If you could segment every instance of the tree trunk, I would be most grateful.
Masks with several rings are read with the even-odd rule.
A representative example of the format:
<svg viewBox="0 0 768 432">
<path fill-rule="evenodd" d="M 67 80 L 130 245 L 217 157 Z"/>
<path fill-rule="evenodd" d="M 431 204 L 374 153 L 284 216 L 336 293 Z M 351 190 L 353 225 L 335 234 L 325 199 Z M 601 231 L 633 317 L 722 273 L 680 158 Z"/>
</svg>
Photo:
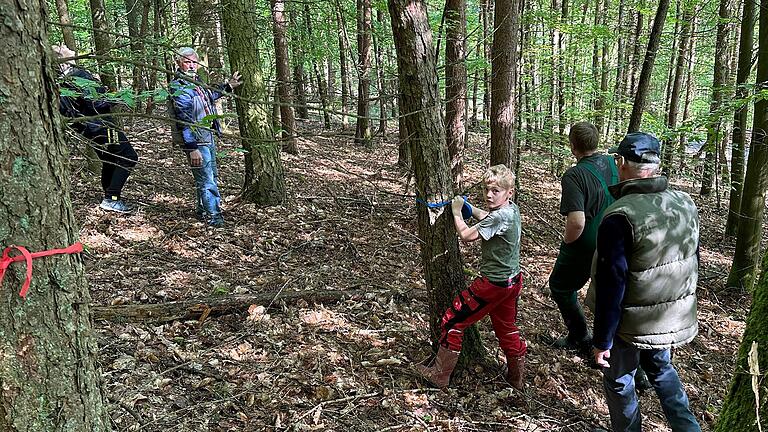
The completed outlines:
<svg viewBox="0 0 768 432">
<path fill-rule="evenodd" d="M 484 91 L 483 96 L 483 113 L 482 117 L 485 122 L 489 121 L 491 101 L 491 80 L 488 66 L 487 66 L 491 59 L 489 40 L 491 40 L 490 30 L 490 23 L 492 19 L 492 9 L 490 0 L 480 0 L 480 11 L 482 24 L 483 38 L 482 42 L 484 59 L 483 74 Z"/>
<path fill-rule="evenodd" d="M 245 177 L 242 195 L 244 201 L 264 205 L 273 205 L 282 202 L 285 197 L 285 185 L 283 168 L 279 153 L 279 149 L 269 125 L 269 109 L 266 102 L 267 94 L 262 78 L 260 67 L 258 39 L 253 38 L 253 29 L 258 28 L 258 17 L 251 12 L 259 8 L 257 0 L 229 0 L 227 7 L 222 9 L 222 23 L 226 35 L 229 58 L 232 69 L 241 72 L 243 79 L 243 84 L 235 90 L 239 97 L 236 101 L 241 138 L 245 149 Z"/>
<path fill-rule="evenodd" d="M 405 118 L 410 136 L 412 155 L 416 180 L 416 188 L 419 199 L 428 202 L 440 202 L 451 199 L 454 194 L 441 112 L 432 36 L 425 5 L 422 0 L 389 0 L 388 4 L 397 55 L 400 89 L 402 101 L 401 113 L 408 113 Z M 440 336 L 439 320 L 456 293 L 465 288 L 462 269 L 462 262 L 450 209 L 446 207 L 431 209 L 417 203 L 418 230 L 421 241 L 421 254 L 428 296 L 430 328 L 434 341 Z M 464 357 L 473 358 L 482 355 L 482 346 L 476 330 L 466 332 L 463 348 Z"/>
<path fill-rule="evenodd" d="M 409 136 L 406 121 L 406 112 L 403 107 L 402 95 L 398 93 L 398 98 L 397 100 L 399 109 L 398 112 L 398 166 L 405 169 L 410 170 L 412 165 L 411 154 L 411 150 L 409 142 Z"/>
<path fill-rule="evenodd" d="M 729 198 L 729 212 L 725 229 L 725 236 L 733 236 L 737 234 L 744 176 L 744 161 L 747 135 L 746 131 L 749 106 L 746 101 L 749 94 L 747 83 L 751 72 L 754 47 L 755 2 L 751 0 L 744 1 L 739 46 L 738 68 L 736 80 L 736 92 L 735 99 L 743 101 L 739 103 L 734 114 L 731 164 L 731 184 Z"/>
<path fill-rule="evenodd" d="M 358 89 L 357 112 L 355 143 L 369 147 L 372 145 L 370 126 L 370 104 L 369 100 L 370 84 L 371 52 L 371 23 L 372 13 L 370 0 L 357 0 L 357 31 L 358 53 Z"/>
<path fill-rule="evenodd" d="M 61 26 L 62 35 L 64 43 L 70 50 L 77 52 L 77 47 L 69 11 L 67 0 L 56 0 L 56 6 Z"/>
<path fill-rule="evenodd" d="M 612 129 L 618 130 L 618 125 L 623 122 L 623 104 L 625 100 L 624 93 L 624 82 L 626 78 L 626 62 L 624 62 L 625 50 L 625 45 L 624 22 L 626 21 L 625 12 L 625 0 L 619 0 L 617 24 L 615 30 L 617 43 L 616 68 L 616 77 L 614 85 L 614 113 L 613 121 L 608 122 L 608 136 L 610 136 Z"/>
<path fill-rule="evenodd" d="M 641 39 L 643 31 L 643 15 L 640 9 L 644 7 L 645 0 L 640 0 L 636 14 L 635 30 L 632 36 L 632 41 L 633 51 L 626 53 L 632 55 L 628 62 L 629 70 L 628 88 L 625 90 L 627 94 L 631 95 L 637 91 L 638 83 L 638 73 L 640 57 L 642 50 L 642 46 Z"/>
<path fill-rule="evenodd" d="M 687 61 L 685 83 L 686 92 L 685 96 L 682 121 L 684 123 L 690 120 L 690 107 L 696 94 L 696 89 L 694 84 L 694 74 L 696 63 L 696 37 L 689 37 L 689 55 Z M 687 138 L 684 131 L 680 135 L 678 145 L 677 155 L 680 160 L 677 171 L 683 172 L 685 165 L 685 151 L 687 142 Z M 696 15 L 694 14 L 691 24 L 690 35 L 696 35 Z"/>
<path fill-rule="evenodd" d="M 111 30 L 108 18 L 104 4 L 104 0 L 89 0 L 91 11 L 93 30 L 93 36 L 95 48 L 95 54 L 98 56 L 109 56 L 113 45 Z M 111 65 L 103 59 L 97 58 L 97 62 L 99 66 L 99 75 L 101 82 L 109 89 L 114 91 L 117 87 L 114 72 Z"/>
<path fill-rule="evenodd" d="M 193 45 L 196 49 L 201 64 L 205 66 L 203 79 L 207 82 L 218 82 L 224 78 L 222 71 L 223 66 L 221 52 L 219 45 L 216 24 L 219 20 L 218 13 L 220 7 L 217 2 L 213 2 L 205 0 L 189 0 L 189 21 L 192 34 Z"/>
<path fill-rule="evenodd" d="M 293 72 L 293 77 L 295 93 L 296 106 L 295 115 L 300 119 L 309 119 L 308 104 L 306 94 L 306 88 L 304 66 L 304 41 L 302 28 L 299 24 L 296 14 L 291 13 L 291 22 L 294 28 L 297 28 L 299 34 L 292 42 L 292 47 L 294 63 Z"/>
<path fill-rule="evenodd" d="M 322 69 L 319 65 L 320 61 L 314 55 L 311 60 L 312 66 L 317 84 L 317 89 L 321 104 L 321 110 L 325 129 L 330 129 L 330 118 L 328 102 L 328 95 L 327 86 Z M 309 3 L 304 3 L 304 18 L 306 26 L 308 44 L 313 44 L 315 43 L 313 39 L 312 17 Z"/>
<path fill-rule="evenodd" d="M 693 6 L 683 5 L 682 19 L 680 25 L 680 31 L 681 35 L 676 58 L 674 72 L 670 94 L 666 125 L 670 132 L 677 128 L 677 120 L 680 95 L 684 75 L 686 69 L 687 51 L 689 43 L 691 24 L 693 17 Z M 662 167 L 666 172 L 668 176 L 671 176 L 677 139 L 672 134 L 664 143 L 662 163 Z"/>
<path fill-rule="evenodd" d="M 147 35 L 150 5 L 150 0 L 125 0 L 126 16 L 130 41 L 130 47 L 132 58 L 135 62 L 132 66 L 132 86 L 134 94 L 138 95 L 145 90 L 146 84 L 143 76 L 144 72 L 143 62 L 145 64 L 144 45 L 144 41 Z M 140 98 L 136 98 L 137 103 L 136 108 L 141 111 L 142 102 Z"/>
<path fill-rule="evenodd" d="M 493 78 L 491 104 L 491 140 L 490 161 L 491 165 L 503 164 L 514 170 L 515 165 L 516 145 L 515 127 L 516 117 L 516 97 L 515 92 L 519 18 L 519 0 L 497 0 L 495 5 L 494 22 L 494 32 L 492 54 L 492 74 Z"/>
<path fill-rule="evenodd" d="M 293 99 L 290 89 L 290 71 L 288 55 L 288 46 L 286 38 L 286 28 L 285 5 L 284 0 L 270 0 L 273 23 L 273 38 L 275 53 L 276 72 L 277 84 L 277 98 L 280 102 L 279 110 L 280 114 L 281 134 L 282 146 L 288 152 L 292 154 L 297 154 L 298 150 L 296 140 L 296 132 L 293 106 L 292 108 Z"/>
<path fill-rule="evenodd" d="M 86 283 L 82 260 L 79 256 L 64 254 L 34 259 L 34 275 L 26 300 L 18 295 L 25 277 L 25 263 L 14 263 L 7 269 L 0 294 L 0 343 L 2 347 L 0 366 L 0 430 L 10 432 L 111 431 L 110 419 L 100 385 L 102 379 L 96 361 L 98 349 L 90 320 L 90 295 Z M 70 177 L 67 148 L 63 140 L 53 73 L 54 61 L 49 55 L 48 36 L 45 29 L 47 17 L 45 2 L 4 2 L 0 12 L 0 49 L 5 59 L 0 64 L 0 76 L 25 78 L 0 80 L 0 93 L 6 98 L 2 108 L 4 124 L 13 126 L 0 135 L 0 164 L 4 173 L 0 177 L 0 246 L 21 245 L 33 252 L 65 247 L 77 242 L 78 230 L 70 198 Z"/>
<path fill-rule="evenodd" d="M 639 80 L 638 79 L 637 91 L 629 124 L 628 132 L 634 132 L 639 131 L 646 100 L 650 85 L 650 81 L 655 59 L 660 43 L 661 35 L 669 5 L 669 0 L 660 0 L 658 6 L 653 25 L 649 38 L 648 46 Z"/>
<path fill-rule="evenodd" d="M 742 197 L 736 246 L 733 262 L 727 281 L 727 287 L 742 287 L 751 291 L 755 276 L 760 255 L 760 243 L 768 177 L 768 122 L 768 100 L 759 97 L 755 102 L 751 141 Z M 757 77 L 756 94 L 768 88 L 768 0 L 762 0 L 760 5 L 759 24 L 759 43 L 757 63 Z"/>
<path fill-rule="evenodd" d="M 379 111 L 379 120 L 378 133 L 380 133 L 383 138 L 386 136 L 387 120 L 387 107 L 386 103 L 387 99 L 387 93 L 384 74 L 383 54 L 382 53 L 383 48 L 378 37 L 374 34 L 372 39 L 377 72 L 378 93 Z M 377 10 L 377 21 L 379 25 L 383 25 L 383 13 L 381 10 Z"/>
<path fill-rule="evenodd" d="M 152 45 L 150 51 L 151 64 L 153 67 L 149 69 L 147 81 L 147 89 L 153 94 L 157 87 L 158 81 L 158 71 L 161 66 L 161 59 L 167 55 L 156 45 Z M 163 0 L 150 0 L 151 2 L 153 17 L 153 22 L 152 33 L 154 40 L 160 40 L 162 36 L 161 28 L 162 14 L 159 2 Z M 155 103 L 154 98 L 148 98 L 145 113 L 150 114 L 154 111 Z"/>
<path fill-rule="evenodd" d="M 347 53 L 348 47 L 346 35 L 345 22 L 343 19 L 343 10 L 340 5 L 337 11 L 339 32 L 338 37 L 341 87 L 341 101 L 342 123 L 342 129 L 346 130 L 348 127 L 348 122 L 347 111 L 349 104 L 350 95 L 349 94 L 349 78 L 346 53 Z"/>
<path fill-rule="evenodd" d="M 763 257 L 762 275 L 755 291 L 741 344 L 738 353 L 733 377 L 717 422 L 714 428 L 715 432 L 749 431 L 760 430 L 757 428 L 756 405 L 760 416 L 760 422 L 764 427 L 768 418 L 768 405 L 764 402 L 768 396 L 768 381 L 764 380 L 765 369 L 768 364 L 768 253 Z M 750 366 L 750 353 L 754 348 L 756 356 L 754 366 Z M 765 10 L 768 6 L 764 0 L 761 7 Z M 752 386 L 756 385 L 757 389 Z"/>
<path fill-rule="evenodd" d="M 704 147 L 706 156 L 703 168 L 702 182 L 700 193 L 704 197 L 711 193 L 716 170 L 716 156 L 723 131 L 720 111 L 723 100 L 723 95 L 727 77 L 727 51 L 729 10 L 727 0 L 720 0 L 715 52 L 713 81 L 712 88 L 712 97 L 710 106 L 709 121 L 707 127 L 707 140 Z"/>
<path fill-rule="evenodd" d="M 478 125 L 478 94 L 479 84 L 481 77 L 480 69 L 476 67 L 473 74 L 472 99 L 472 114 L 469 120 L 470 126 L 472 128 L 476 128 Z M 480 43 L 476 47 L 476 58 L 481 58 L 482 53 Z"/>
<path fill-rule="evenodd" d="M 467 89 L 467 77 L 465 61 L 466 17 L 466 0 L 447 0 L 445 4 L 446 38 L 445 61 L 445 94 L 446 98 L 445 109 L 445 124 L 447 148 L 449 152 L 451 172 L 453 179 L 454 190 L 458 191 L 462 190 L 463 160 L 463 155 L 465 147 L 466 129 L 465 109 Z"/>
</svg>

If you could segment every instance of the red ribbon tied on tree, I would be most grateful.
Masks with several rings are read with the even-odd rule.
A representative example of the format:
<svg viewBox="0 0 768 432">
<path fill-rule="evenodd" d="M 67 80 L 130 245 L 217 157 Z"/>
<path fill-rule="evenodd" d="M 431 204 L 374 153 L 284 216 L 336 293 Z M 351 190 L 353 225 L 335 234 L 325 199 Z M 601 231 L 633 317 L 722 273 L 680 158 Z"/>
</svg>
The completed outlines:
<svg viewBox="0 0 768 432">
<path fill-rule="evenodd" d="M 68 247 L 61 249 L 54 249 L 32 253 L 29 252 L 25 247 L 12 245 L 4 249 L 0 261 L 0 286 L 1 286 L 7 268 L 14 262 L 26 261 L 26 277 L 19 294 L 22 298 L 26 298 L 32 278 L 32 260 L 36 258 L 61 254 L 75 254 L 83 251 L 82 243 L 78 242 Z M 10 256 L 10 252 L 15 249 L 22 255 Z"/>
</svg>

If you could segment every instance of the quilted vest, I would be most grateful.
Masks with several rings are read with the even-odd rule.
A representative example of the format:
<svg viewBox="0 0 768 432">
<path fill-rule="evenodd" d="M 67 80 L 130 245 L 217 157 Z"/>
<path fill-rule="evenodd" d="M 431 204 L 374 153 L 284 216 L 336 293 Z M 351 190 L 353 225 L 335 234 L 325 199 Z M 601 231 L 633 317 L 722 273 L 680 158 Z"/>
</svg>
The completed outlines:
<svg viewBox="0 0 768 432">
<path fill-rule="evenodd" d="M 632 251 L 628 266 L 627 286 L 622 304 L 622 316 L 616 335 L 639 349 L 659 349 L 679 346 L 691 341 L 698 333 L 696 291 L 698 272 L 699 221 L 696 207 L 689 195 L 683 192 L 668 189 L 665 176 L 626 181 L 614 186 L 620 198 L 606 209 L 604 217 L 623 215 L 631 225 L 633 238 Z"/>
</svg>

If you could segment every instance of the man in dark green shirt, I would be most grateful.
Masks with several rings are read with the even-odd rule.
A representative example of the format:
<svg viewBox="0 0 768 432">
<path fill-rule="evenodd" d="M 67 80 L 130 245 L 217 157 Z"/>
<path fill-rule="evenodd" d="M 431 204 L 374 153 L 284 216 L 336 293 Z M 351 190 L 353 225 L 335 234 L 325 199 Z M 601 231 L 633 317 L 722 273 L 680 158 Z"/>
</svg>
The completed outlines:
<svg viewBox="0 0 768 432">
<path fill-rule="evenodd" d="M 554 341 L 553 345 L 560 348 L 577 349 L 588 355 L 591 354 L 591 338 L 582 308 L 577 297 L 577 292 L 589 281 L 592 257 L 594 253 L 597 229 L 604 210 L 613 200 L 608 191 L 608 186 L 618 182 L 618 174 L 612 157 L 596 153 L 599 141 L 597 129 L 590 122 L 579 122 L 572 126 L 569 135 L 569 143 L 573 154 L 577 160 L 577 164 L 566 171 L 561 180 L 562 192 L 560 212 L 566 219 L 564 236 L 557 259 L 549 280 L 551 294 L 563 318 L 568 334 Z"/>
</svg>

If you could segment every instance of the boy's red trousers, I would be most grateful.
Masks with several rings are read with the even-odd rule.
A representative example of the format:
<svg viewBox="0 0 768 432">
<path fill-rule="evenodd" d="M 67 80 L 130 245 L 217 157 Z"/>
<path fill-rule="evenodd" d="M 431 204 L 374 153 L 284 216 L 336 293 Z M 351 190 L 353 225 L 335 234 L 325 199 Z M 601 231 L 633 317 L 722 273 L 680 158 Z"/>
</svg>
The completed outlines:
<svg viewBox="0 0 768 432">
<path fill-rule="evenodd" d="M 508 287 L 499 286 L 492 283 L 485 277 L 476 278 L 467 289 L 463 290 L 452 302 L 452 306 L 447 309 L 442 318 L 440 344 L 453 351 L 460 351 L 465 329 L 487 315 L 491 316 L 494 331 L 503 352 L 508 356 L 524 356 L 527 350 L 525 340 L 521 337 L 519 329 L 516 324 L 518 299 L 522 288 L 522 273 L 511 279 Z"/>
</svg>

